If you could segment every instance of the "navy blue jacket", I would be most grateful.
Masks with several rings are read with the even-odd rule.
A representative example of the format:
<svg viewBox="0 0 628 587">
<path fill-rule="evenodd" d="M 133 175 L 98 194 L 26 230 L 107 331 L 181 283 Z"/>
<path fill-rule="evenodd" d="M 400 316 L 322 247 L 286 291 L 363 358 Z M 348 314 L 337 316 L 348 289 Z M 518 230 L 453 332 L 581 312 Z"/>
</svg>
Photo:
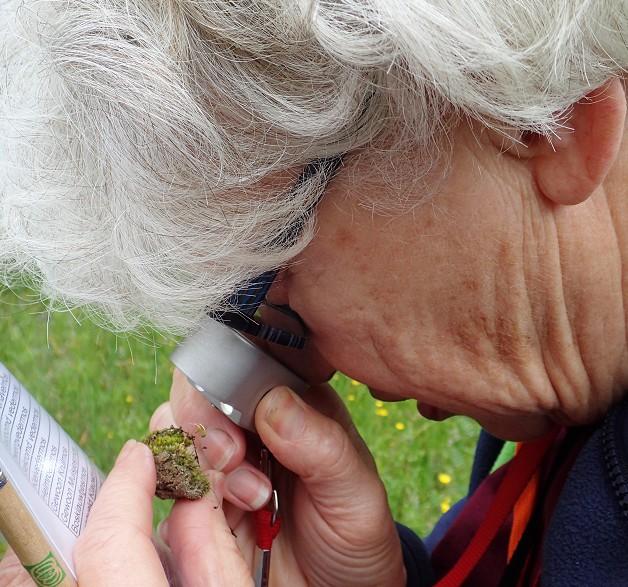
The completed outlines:
<svg viewBox="0 0 628 587">
<path fill-rule="evenodd" d="M 568 587 L 581 586 L 628 587 L 628 399 L 610 410 L 604 419 L 595 429 L 580 452 L 567 477 L 544 538 L 541 582 L 543 587 Z M 452 523 L 463 504 L 464 500 L 443 516 L 424 543 L 406 527 L 398 525 L 408 577 L 407 587 L 421 587 L 435 583 L 428 555 Z M 470 494 L 489 473 L 503 443 L 483 431 L 478 441 L 471 477 Z"/>
</svg>

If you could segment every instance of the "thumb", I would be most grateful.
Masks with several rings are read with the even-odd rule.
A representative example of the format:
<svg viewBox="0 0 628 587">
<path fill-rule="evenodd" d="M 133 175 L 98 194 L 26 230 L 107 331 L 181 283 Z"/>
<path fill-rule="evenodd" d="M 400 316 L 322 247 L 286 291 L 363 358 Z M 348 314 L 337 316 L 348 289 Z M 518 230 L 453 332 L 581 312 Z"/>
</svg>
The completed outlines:
<svg viewBox="0 0 628 587">
<path fill-rule="evenodd" d="M 315 562 L 315 574 L 323 573 L 326 578 L 320 584 L 333 585 L 347 585 L 347 573 L 361 579 L 349 583 L 364 585 L 400 585 L 406 583 L 401 546 L 387 501 L 386 491 L 371 462 L 360 453 L 348 432 L 335 420 L 320 413 L 287 388 L 281 387 L 274 389 L 263 398 L 256 412 L 256 428 L 262 440 L 278 461 L 299 478 L 293 489 L 292 516 L 297 518 L 298 534 L 297 541 L 306 546 L 304 561 L 308 559 Z"/>
<path fill-rule="evenodd" d="M 380 480 L 370 464 L 365 461 L 345 430 L 338 422 L 321 414 L 286 387 L 278 387 L 269 392 L 261 401 L 256 412 L 256 428 L 262 440 L 280 463 L 299 477 L 317 503 L 334 507 L 342 507 L 344 511 L 357 509 L 361 511 L 373 507 L 373 500 L 379 501 L 377 510 L 388 510 L 385 491 Z M 361 499 L 355 500 L 358 491 Z"/>
<path fill-rule="evenodd" d="M 143 444 L 131 440 L 127 442 L 100 491 L 89 515 L 86 527 L 79 537 L 74 549 L 74 557 L 79 583 L 93 587 L 120 585 L 131 587 L 168 585 L 156 550 L 151 542 L 152 528 L 152 499 L 155 489 L 155 469 L 152 455 L 149 448 Z"/>
</svg>

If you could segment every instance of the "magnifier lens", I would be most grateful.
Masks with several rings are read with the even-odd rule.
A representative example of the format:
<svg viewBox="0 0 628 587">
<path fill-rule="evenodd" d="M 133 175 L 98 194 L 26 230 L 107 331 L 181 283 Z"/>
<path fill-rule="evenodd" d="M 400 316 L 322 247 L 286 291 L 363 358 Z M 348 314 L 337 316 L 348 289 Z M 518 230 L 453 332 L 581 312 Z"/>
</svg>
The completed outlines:
<svg viewBox="0 0 628 587">
<path fill-rule="evenodd" d="M 237 424 L 250 430 L 254 430 L 254 416 L 255 408 L 265 393 L 274 387 L 285 385 L 300 393 L 307 387 L 302 379 L 267 352 L 264 348 L 235 330 L 208 317 L 203 322 L 198 330 L 183 341 L 175 351 L 171 358 L 174 363 L 188 378 L 199 392 L 203 394 L 213 405 Z"/>
</svg>

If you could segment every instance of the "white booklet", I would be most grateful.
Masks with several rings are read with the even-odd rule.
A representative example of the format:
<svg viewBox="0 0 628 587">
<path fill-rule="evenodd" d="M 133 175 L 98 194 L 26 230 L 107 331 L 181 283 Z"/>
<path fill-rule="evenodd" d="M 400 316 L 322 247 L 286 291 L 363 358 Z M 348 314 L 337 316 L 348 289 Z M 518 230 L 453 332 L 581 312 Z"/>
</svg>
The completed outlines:
<svg viewBox="0 0 628 587">
<path fill-rule="evenodd" d="M 104 478 L 103 474 L 93 465 L 82 450 L 6 368 L 0 362 L 0 469 L 11 483 L 46 537 L 52 550 L 76 578 L 72 556 L 73 547 L 86 522 L 88 514 Z"/>
</svg>

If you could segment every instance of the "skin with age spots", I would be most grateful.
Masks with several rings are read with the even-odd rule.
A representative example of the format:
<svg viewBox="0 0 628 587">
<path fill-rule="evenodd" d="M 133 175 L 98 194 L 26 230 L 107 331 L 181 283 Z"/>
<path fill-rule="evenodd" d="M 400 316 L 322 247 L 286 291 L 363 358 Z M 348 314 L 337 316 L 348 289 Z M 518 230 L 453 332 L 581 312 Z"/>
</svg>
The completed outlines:
<svg viewBox="0 0 628 587">
<path fill-rule="evenodd" d="M 537 437 L 553 422 L 580 424 L 596 421 L 628 386 L 628 360 L 624 303 L 628 290 L 622 271 L 628 257 L 626 197 L 628 150 L 624 127 L 625 95 L 616 81 L 604 102 L 577 104 L 573 114 L 574 132 L 557 148 L 537 137 L 525 148 L 504 148 L 504 137 L 462 120 L 451 134 L 454 147 L 449 173 L 424 203 L 418 193 L 412 212 L 392 217 L 380 216 L 363 204 L 377 194 L 386 198 L 386 185 L 371 177 L 367 183 L 360 182 L 360 169 L 376 165 L 377 154 L 348 160 L 317 210 L 318 232 L 313 242 L 280 277 L 269 296 L 274 303 L 289 303 L 312 331 L 311 349 L 320 355 L 320 372 L 327 374 L 331 366 L 367 384 L 376 396 L 387 399 L 417 398 L 424 414 L 441 418 L 448 413 L 468 414 L 498 436 L 513 439 Z M 589 140 L 611 142 L 601 150 L 613 156 L 592 184 L 590 168 L 578 162 L 592 147 Z M 394 167 L 398 172 L 397 191 L 412 185 L 406 153 Z M 569 179 L 570 192 L 565 192 L 563 167 L 571 165 L 568 175 L 585 174 L 579 183 Z M 608 116 L 614 118 L 614 136 L 606 131 Z M 596 135 L 597 123 L 605 127 Z"/>
</svg>

